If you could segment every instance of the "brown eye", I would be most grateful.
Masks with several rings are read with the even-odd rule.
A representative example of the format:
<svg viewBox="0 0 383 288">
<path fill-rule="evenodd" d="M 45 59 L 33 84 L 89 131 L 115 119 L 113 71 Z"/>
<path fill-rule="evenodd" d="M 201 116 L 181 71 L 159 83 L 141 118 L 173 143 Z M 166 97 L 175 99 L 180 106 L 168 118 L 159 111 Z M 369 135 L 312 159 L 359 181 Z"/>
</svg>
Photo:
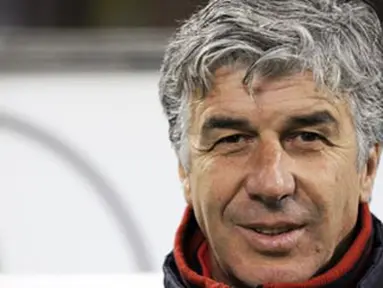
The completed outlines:
<svg viewBox="0 0 383 288">
<path fill-rule="evenodd" d="M 220 138 L 209 150 L 211 151 L 214 150 L 227 153 L 236 152 L 237 152 L 241 151 L 247 147 L 250 142 L 252 142 L 252 141 L 254 137 L 250 135 L 242 134 L 235 134 Z"/>
<path fill-rule="evenodd" d="M 302 141 L 307 142 L 314 142 L 312 141 L 322 140 L 323 138 L 322 136 L 316 133 L 310 132 L 302 132 L 297 135 L 297 136 L 301 138 Z"/>
<path fill-rule="evenodd" d="M 290 142 L 292 141 L 311 142 L 320 141 L 324 141 L 325 139 L 323 136 L 317 133 L 313 132 L 308 132 L 304 131 L 302 132 L 297 132 L 293 133 L 286 137 L 286 140 Z"/>
<path fill-rule="evenodd" d="M 291 134 L 285 139 L 286 141 L 286 147 L 290 147 L 287 149 L 310 151 L 318 151 L 324 148 L 327 143 L 327 145 L 329 144 L 325 137 L 319 134 L 314 132 L 300 131 L 301 132 L 296 132 Z"/>
<path fill-rule="evenodd" d="M 238 134 L 237 135 L 233 135 L 226 137 L 223 138 L 218 141 L 217 143 L 236 143 L 242 140 L 243 140 L 243 136 Z"/>
<path fill-rule="evenodd" d="M 250 136 L 245 135 L 241 134 L 234 134 L 236 135 L 231 135 L 220 139 L 220 140 L 217 141 L 216 145 L 219 144 L 224 144 L 224 143 L 228 144 L 232 144 L 239 143 L 240 142 L 249 140 Z"/>
</svg>

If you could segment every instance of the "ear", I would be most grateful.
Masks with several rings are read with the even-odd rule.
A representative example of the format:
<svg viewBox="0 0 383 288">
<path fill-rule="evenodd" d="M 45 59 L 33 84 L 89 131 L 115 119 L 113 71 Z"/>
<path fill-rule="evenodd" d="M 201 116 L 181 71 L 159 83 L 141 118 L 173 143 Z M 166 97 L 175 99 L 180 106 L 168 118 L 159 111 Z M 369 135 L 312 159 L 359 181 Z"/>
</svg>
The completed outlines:
<svg viewBox="0 0 383 288">
<path fill-rule="evenodd" d="M 373 186 L 376 175 L 378 169 L 380 156 L 381 156 L 382 148 L 379 144 L 376 144 L 370 149 L 368 158 L 363 169 L 362 170 L 361 187 L 362 189 L 360 197 L 361 202 L 363 202 L 368 203 L 370 200 L 372 195 Z"/>
<path fill-rule="evenodd" d="M 184 195 L 186 201 L 188 205 L 192 205 L 191 196 L 190 181 L 187 173 L 184 167 L 179 160 L 178 166 L 178 170 L 179 178 L 182 184 Z"/>
</svg>

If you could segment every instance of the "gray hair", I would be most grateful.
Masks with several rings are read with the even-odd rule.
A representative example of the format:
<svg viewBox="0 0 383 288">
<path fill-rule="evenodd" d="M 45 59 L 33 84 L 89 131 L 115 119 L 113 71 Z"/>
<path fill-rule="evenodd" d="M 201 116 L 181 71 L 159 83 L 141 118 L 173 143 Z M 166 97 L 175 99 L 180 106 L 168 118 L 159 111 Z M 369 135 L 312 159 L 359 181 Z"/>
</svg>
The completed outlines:
<svg viewBox="0 0 383 288">
<path fill-rule="evenodd" d="M 211 88 L 215 70 L 226 65 L 238 65 L 248 70 L 243 83 L 249 86 L 253 77 L 273 77 L 311 70 L 318 87 L 325 89 L 335 95 L 342 95 L 349 104 L 353 115 L 358 147 L 358 167 L 363 164 L 372 145 L 383 142 L 383 34 L 381 25 L 375 11 L 368 5 L 360 0 L 351 1 L 331 0 L 212 0 L 206 7 L 197 12 L 180 27 L 171 40 L 166 50 L 162 67 L 159 88 L 160 98 L 169 123 L 169 138 L 183 166 L 187 169 L 189 158 L 188 130 L 189 124 L 189 104 L 198 98 L 203 99 Z"/>
</svg>

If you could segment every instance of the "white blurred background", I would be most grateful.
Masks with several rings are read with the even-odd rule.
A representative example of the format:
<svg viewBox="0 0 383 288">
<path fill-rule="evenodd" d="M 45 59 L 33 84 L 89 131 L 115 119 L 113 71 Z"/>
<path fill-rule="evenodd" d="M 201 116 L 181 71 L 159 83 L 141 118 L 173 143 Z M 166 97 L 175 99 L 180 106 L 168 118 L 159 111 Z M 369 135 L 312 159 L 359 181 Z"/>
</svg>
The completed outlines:
<svg viewBox="0 0 383 288">
<path fill-rule="evenodd" d="M 2 272 L 9 273 L 109 273 L 159 270 L 165 255 L 171 249 L 175 231 L 185 205 L 177 178 L 176 160 L 167 138 L 167 124 L 157 97 L 157 72 L 127 73 L 79 73 L 1 76 L 0 81 L 0 104 L 2 108 L 0 119 L 0 169 L 2 177 L 0 183 L 0 263 Z"/>
<path fill-rule="evenodd" d="M 157 94 L 158 70 L 163 50 L 176 18 L 180 18 L 200 1 L 189 1 L 177 10 L 180 14 L 168 15 L 157 5 L 157 14 L 147 15 L 149 0 L 141 2 L 144 7 L 139 6 L 122 9 L 122 1 L 101 1 L 89 2 L 87 7 L 97 7 L 89 3 L 99 3 L 99 13 L 77 14 L 68 12 L 67 18 L 59 13 L 60 6 L 52 8 L 59 16 L 46 12 L 53 2 L 38 0 L 32 8 L 21 8 L 23 1 L 0 1 L 0 22 L 4 24 L 0 36 L 0 274 L 42 274 L 159 273 L 166 254 L 171 250 L 175 232 L 185 206 L 177 176 L 177 162 L 167 137 L 167 123 L 162 111 Z M 380 168 L 371 209 L 383 219 L 383 172 Z M 132 17 L 138 11 L 148 19 Z M 86 0 L 66 2 L 85 4 Z M 171 7 L 172 0 L 162 3 Z M 134 6 L 132 1 L 124 1 Z M 21 7 L 13 7 L 16 2 Z"/>
<path fill-rule="evenodd" d="M 0 251 L 0 274 L 5 275 L 87 274 L 148 273 L 159 276 L 164 257 L 172 248 L 174 235 L 185 206 L 177 176 L 177 162 L 167 137 L 167 122 L 162 112 L 157 91 L 158 73 L 165 46 L 178 21 L 183 19 L 206 0 L 139 0 L 0 0 Z"/>
</svg>

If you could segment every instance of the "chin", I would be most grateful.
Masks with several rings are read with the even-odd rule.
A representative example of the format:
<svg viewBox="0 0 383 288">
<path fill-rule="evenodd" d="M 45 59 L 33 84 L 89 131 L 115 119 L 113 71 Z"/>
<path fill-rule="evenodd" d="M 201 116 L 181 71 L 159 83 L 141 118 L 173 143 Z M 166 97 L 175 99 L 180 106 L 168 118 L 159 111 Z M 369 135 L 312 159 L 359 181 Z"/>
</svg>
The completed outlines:
<svg viewBox="0 0 383 288">
<path fill-rule="evenodd" d="M 243 267 L 238 269 L 238 273 L 234 273 L 237 284 L 240 284 L 239 287 L 256 287 L 259 285 L 269 283 L 286 283 L 303 282 L 308 280 L 313 277 L 315 273 L 314 269 L 307 269 L 307 267 L 303 270 L 301 265 L 291 263 L 279 266 L 272 263 L 268 265 L 252 265 L 252 267 L 257 267 L 252 270 L 248 269 L 249 266 L 245 268 Z"/>
</svg>

